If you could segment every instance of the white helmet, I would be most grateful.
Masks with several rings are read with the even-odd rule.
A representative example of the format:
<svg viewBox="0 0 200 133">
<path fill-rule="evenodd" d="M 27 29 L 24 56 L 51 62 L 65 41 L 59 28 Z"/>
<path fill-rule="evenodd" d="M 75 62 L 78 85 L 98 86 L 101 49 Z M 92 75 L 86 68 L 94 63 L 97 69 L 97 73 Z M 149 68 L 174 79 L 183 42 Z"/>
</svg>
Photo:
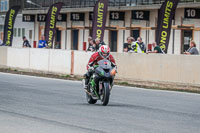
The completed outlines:
<svg viewBox="0 0 200 133">
<path fill-rule="evenodd" d="M 110 49 L 109 46 L 105 45 L 102 45 L 99 49 L 99 55 L 104 58 L 105 58 L 109 57 L 110 53 Z"/>
</svg>

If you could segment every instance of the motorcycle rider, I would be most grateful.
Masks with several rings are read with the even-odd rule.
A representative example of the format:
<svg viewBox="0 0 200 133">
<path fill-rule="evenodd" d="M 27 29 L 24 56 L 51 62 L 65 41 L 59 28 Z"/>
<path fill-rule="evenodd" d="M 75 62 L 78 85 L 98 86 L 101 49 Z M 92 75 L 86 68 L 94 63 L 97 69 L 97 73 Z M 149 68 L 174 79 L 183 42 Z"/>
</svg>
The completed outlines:
<svg viewBox="0 0 200 133">
<path fill-rule="evenodd" d="M 85 75 L 84 73 L 85 81 L 85 85 L 84 89 L 88 90 L 87 89 L 90 77 L 92 76 L 94 68 L 93 66 L 98 64 L 96 63 L 101 60 L 106 59 L 110 61 L 112 66 L 112 67 L 116 67 L 115 60 L 111 54 L 110 53 L 110 48 L 106 45 L 102 45 L 99 49 L 99 51 L 94 53 L 90 58 L 88 63 L 87 68 L 88 71 Z M 98 83 L 98 79 L 99 80 L 97 76 L 95 77 L 97 78 L 94 78 L 95 83 Z"/>
</svg>

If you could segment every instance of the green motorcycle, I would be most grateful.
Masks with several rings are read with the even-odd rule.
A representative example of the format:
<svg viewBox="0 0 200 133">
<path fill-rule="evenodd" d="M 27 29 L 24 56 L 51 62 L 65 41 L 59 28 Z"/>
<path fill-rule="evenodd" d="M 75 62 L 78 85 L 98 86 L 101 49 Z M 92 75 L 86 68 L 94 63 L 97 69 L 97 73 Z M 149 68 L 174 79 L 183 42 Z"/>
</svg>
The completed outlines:
<svg viewBox="0 0 200 133">
<path fill-rule="evenodd" d="M 86 98 L 88 103 L 90 104 L 94 104 L 99 100 L 101 101 L 102 105 L 106 106 L 108 104 L 110 95 L 110 92 L 112 88 L 113 84 L 114 77 L 116 73 L 116 69 L 115 67 L 113 68 L 110 61 L 105 59 L 103 60 L 97 61 L 98 65 L 95 65 L 94 68 L 92 76 L 91 76 L 89 81 L 88 86 L 86 93 Z"/>
</svg>

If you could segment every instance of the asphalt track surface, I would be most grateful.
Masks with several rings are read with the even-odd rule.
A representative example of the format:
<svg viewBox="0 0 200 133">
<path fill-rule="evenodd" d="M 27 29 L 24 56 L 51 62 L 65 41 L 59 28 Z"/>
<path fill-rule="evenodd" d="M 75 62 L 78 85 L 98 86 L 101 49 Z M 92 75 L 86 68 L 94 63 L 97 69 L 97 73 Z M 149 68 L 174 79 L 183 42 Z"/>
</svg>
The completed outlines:
<svg viewBox="0 0 200 133">
<path fill-rule="evenodd" d="M 127 87 L 114 86 L 108 106 L 101 106 L 100 102 L 94 105 L 87 104 L 84 91 L 81 89 L 82 82 L 34 77 L 0 73 L 0 133 L 108 133 L 185 133 L 200 133 L 200 95 L 188 93 L 152 90 Z"/>
</svg>

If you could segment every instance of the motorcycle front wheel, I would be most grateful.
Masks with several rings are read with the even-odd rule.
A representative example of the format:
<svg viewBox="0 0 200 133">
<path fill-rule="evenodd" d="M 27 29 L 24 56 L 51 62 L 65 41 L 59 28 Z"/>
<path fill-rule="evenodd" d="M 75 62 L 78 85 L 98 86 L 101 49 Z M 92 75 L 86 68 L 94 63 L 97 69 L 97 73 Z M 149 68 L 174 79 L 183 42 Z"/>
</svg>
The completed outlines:
<svg viewBox="0 0 200 133">
<path fill-rule="evenodd" d="M 110 95 L 109 84 L 110 83 L 104 83 L 102 90 L 102 96 L 101 101 L 103 106 L 106 106 L 108 104 Z"/>
</svg>

